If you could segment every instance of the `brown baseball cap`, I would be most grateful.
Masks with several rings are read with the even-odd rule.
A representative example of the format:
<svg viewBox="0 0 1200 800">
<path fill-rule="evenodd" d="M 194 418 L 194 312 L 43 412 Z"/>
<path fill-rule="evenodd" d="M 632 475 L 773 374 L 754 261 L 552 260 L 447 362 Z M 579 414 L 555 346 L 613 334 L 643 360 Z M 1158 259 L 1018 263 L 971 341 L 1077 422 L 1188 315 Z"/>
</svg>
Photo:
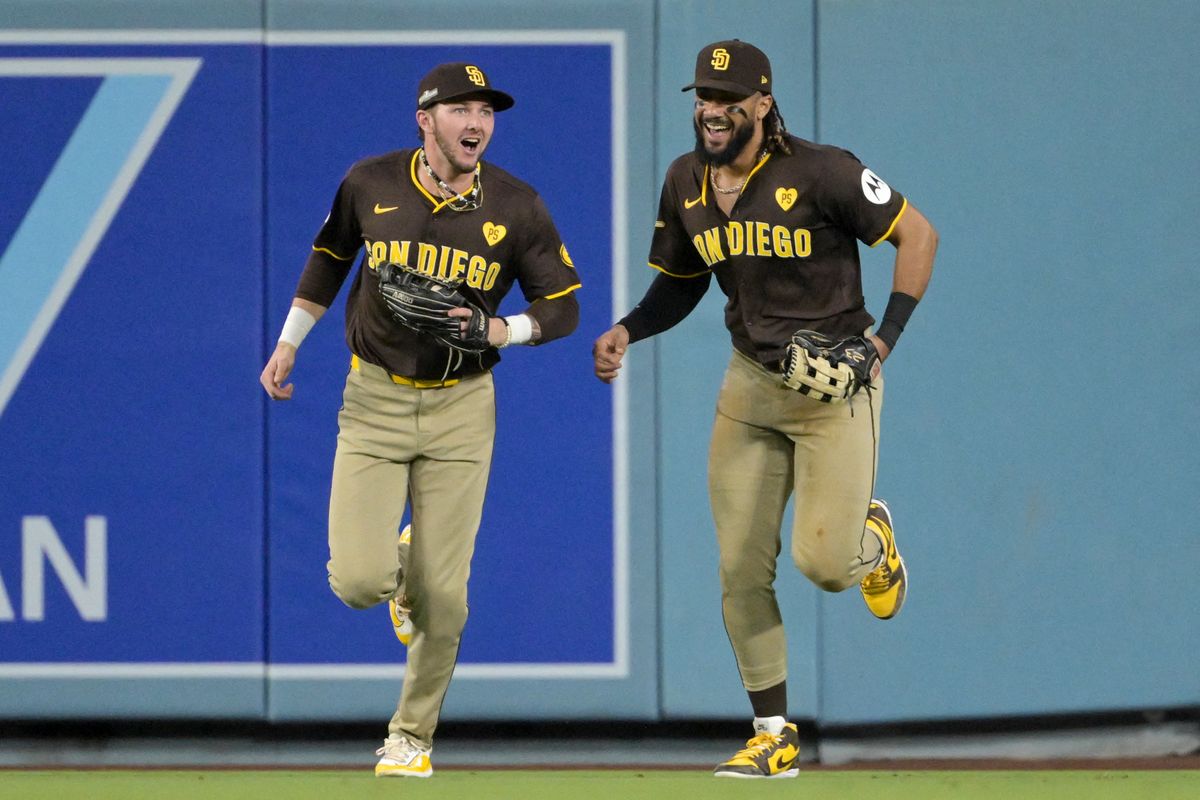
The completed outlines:
<svg viewBox="0 0 1200 800">
<path fill-rule="evenodd" d="M 477 96 L 488 101 L 497 112 L 511 108 L 515 102 L 511 96 L 494 88 L 485 73 L 477 66 L 463 62 L 439 64 L 423 77 L 418 87 L 417 106 L 418 110 L 426 110 L 435 104 L 471 96 Z"/>
<path fill-rule="evenodd" d="M 709 44 L 700 51 L 697 57 L 694 82 L 682 88 L 686 91 L 699 88 L 712 89 L 729 92 L 745 97 L 757 92 L 771 94 L 771 67 L 768 57 L 754 45 L 735 39 Z"/>
</svg>

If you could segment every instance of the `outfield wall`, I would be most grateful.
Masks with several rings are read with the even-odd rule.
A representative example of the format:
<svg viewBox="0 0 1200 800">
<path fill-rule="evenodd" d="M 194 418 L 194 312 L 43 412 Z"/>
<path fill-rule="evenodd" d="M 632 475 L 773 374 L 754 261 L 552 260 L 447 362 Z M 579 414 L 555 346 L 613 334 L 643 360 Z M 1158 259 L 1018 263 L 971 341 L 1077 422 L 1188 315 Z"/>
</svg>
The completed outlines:
<svg viewBox="0 0 1200 800">
<path fill-rule="evenodd" d="M 789 634 L 791 714 L 830 724 L 1198 706 L 1199 604 L 1186 579 L 1200 552 L 1186 509 L 1196 492 L 1197 374 L 1171 345 L 1196 339 L 1199 292 L 1184 243 L 1198 214 L 1200 82 L 1193 69 L 1200 14 L 1189 2 L 1126 4 L 804 2 L 497 2 L 316 4 L 311 2 L 109 3 L 8 1 L 0 26 L 0 280 L 0 717 L 209 717 L 284 720 L 384 719 L 394 702 L 404 663 L 382 610 L 351 613 L 325 587 L 325 505 L 345 358 L 339 303 L 303 345 L 295 401 L 269 405 L 256 380 L 337 181 L 354 159 L 414 142 L 411 94 L 430 63 L 477 60 L 519 103 L 500 117 L 489 158 L 533 183 L 545 197 L 581 274 L 583 319 L 574 337 L 537 351 L 508 351 L 497 373 L 501 433 L 471 584 L 471 615 L 445 717 L 459 719 L 740 717 L 748 713 L 722 626 L 704 468 L 713 403 L 729 350 L 715 291 L 684 324 L 634 350 L 615 390 L 590 377 L 590 341 L 641 296 L 653 273 L 644 265 L 662 173 L 690 144 L 688 83 L 697 48 L 720 37 L 753 40 L 773 58 L 777 99 L 792 132 L 849 148 L 927 214 L 943 237 L 934 281 L 889 366 L 878 491 L 893 508 L 913 587 L 903 616 L 885 624 L 870 618 L 855 594 L 821 595 L 783 559 L 778 586 Z M 890 289 L 891 247 L 863 251 L 869 306 L 879 314 Z"/>
</svg>

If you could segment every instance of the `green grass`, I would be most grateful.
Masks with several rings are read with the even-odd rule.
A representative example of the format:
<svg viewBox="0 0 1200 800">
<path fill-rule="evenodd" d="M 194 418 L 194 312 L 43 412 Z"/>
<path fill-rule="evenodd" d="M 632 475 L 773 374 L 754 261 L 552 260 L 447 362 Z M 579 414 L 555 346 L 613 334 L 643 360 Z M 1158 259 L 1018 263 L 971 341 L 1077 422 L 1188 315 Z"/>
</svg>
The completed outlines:
<svg viewBox="0 0 1200 800">
<path fill-rule="evenodd" d="M 139 800 L 143 798 L 237 800 L 366 800 L 401 797 L 407 800 L 702 800 L 787 797 L 826 800 L 876 798 L 883 800 L 1104 800 L 1195 800 L 1200 797 L 1200 771 L 925 771 L 903 772 L 823 771 L 802 773 L 798 778 L 767 781 L 717 779 L 701 771 L 473 771 L 443 770 L 430 779 L 375 779 L 368 768 L 361 771 L 97 771 L 0 771 L 0 800 Z"/>
</svg>

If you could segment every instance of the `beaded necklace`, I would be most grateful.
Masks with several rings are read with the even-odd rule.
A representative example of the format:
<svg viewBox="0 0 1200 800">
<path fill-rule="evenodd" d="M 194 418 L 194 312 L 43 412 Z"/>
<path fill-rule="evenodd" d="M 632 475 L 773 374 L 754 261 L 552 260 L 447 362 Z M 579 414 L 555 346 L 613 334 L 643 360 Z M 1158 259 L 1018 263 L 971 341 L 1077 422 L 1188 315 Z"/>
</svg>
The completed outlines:
<svg viewBox="0 0 1200 800">
<path fill-rule="evenodd" d="M 480 164 L 475 167 L 471 190 L 465 193 L 457 193 L 435 173 L 429 163 L 423 147 L 419 152 L 420 162 L 427 173 L 436 185 L 442 198 L 445 202 L 447 207 L 454 211 L 467 211 L 479 209 L 482 204 L 482 188 L 480 180 Z"/>
</svg>

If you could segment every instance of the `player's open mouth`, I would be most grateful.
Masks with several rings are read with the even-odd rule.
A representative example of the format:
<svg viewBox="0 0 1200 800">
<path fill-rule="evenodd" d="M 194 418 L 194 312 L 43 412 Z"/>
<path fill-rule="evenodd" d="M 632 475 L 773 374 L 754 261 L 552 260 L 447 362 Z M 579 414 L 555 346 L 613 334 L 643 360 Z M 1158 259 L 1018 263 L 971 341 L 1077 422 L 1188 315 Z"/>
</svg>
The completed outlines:
<svg viewBox="0 0 1200 800">
<path fill-rule="evenodd" d="M 466 152 L 470 155 L 474 155 L 478 153 L 481 141 L 480 139 L 471 137 L 472 138 L 465 138 L 461 140 L 461 144 Z"/>
<path fill-rule="evenodd" d="M 721 118 L 717 119 L 704 121 L 703 125 L 709 132 L 718 135 L 726 132 L 732 129 L 732 122 L 727 118 Z"/>
</svg>

